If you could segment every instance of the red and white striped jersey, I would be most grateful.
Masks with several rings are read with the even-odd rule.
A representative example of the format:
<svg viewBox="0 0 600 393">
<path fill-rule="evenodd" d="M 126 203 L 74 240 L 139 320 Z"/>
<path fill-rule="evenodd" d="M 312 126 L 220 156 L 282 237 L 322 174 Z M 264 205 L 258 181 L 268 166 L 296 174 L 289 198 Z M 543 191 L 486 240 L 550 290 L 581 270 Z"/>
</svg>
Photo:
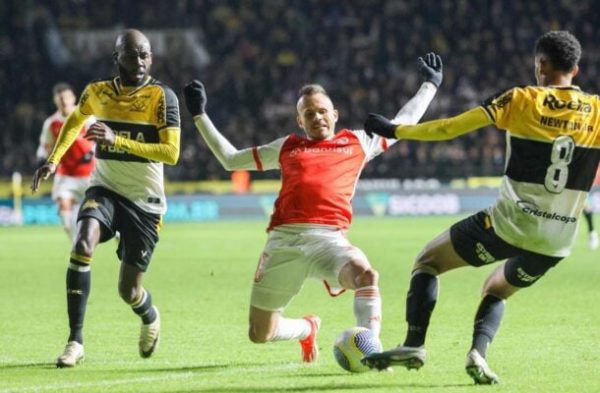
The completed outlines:
<svg viewBox="0 0 600 393">
<path fill-rule="evenodd" d="M 257 170 L 281 169 L 282 186 L 275 204 L 268 230 L 287 224 L 303 224 L 324 225 L 344 229 L 349 228 L 352 218 L 351 201 L 354 195 L 358 179 L 366 163 L 373 158 L 386 150 L 392 142 L 377 136 L 371 138 L 363 131 L 354 131 L 343 129 L 328 140 L 312 140 L 295 134 L 252 149 Z"/>
<path fill-rule="evenodd" d="M 83 128 L 75 141 L 62 158 L 56 170 L 56 174 L 76 177 L 89 177 L 94 169 L 95 160 L 94 155 L 94 142 L 83 139 L 88 126 L 87 123 Z M 40 138 L 40 143 L 46 145 L 54 146 L 61 129 L 66 119 L 57 111 L 45 120 Z"/>
</svg>

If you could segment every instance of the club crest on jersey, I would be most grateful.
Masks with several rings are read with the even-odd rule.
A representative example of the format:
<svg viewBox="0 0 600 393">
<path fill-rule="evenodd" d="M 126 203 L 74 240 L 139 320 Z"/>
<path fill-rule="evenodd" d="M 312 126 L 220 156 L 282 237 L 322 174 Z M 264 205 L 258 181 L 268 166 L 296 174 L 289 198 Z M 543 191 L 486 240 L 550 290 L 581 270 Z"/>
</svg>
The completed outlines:
<svg viewBox="0 0 600 393">
<path fill-rule="evenodd" d="M 131 104 L 130 111 L 133 112 L 145 112 L 146 108 L 146 104 L 144 103 L 140 100 L 136 100 Z"/>
</svg>

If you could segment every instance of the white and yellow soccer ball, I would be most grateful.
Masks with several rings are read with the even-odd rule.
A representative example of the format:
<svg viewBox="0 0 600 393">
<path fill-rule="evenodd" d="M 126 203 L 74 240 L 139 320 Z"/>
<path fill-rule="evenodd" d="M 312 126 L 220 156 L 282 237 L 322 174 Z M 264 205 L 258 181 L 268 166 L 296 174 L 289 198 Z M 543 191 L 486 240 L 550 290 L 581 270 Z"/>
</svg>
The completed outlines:
<svg viewBox="0 0 600 393">
<path fill-rule="evenodd" d="M 335 359 L 342 368 L 350 372 L 359 373 L 365 372 L 370 370 L 368 366 L 363 365 L 360 360 L 365 356 L 374 352 L 382 352 L 382 346 L 378 337 L 376 337 L 370 329 L 363 327 L 353 327 L 341 332 L 335 341 L 333 349 Z"/>
</svg>

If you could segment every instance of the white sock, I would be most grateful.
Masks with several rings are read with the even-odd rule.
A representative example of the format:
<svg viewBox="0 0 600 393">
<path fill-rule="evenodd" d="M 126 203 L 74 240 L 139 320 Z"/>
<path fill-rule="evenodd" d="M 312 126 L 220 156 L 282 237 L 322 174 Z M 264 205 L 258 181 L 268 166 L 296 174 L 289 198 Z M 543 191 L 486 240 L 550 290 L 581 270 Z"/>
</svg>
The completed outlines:
<svg viewBox="0 0 600 393">
<path fill-rule="evenodd" d="M 379 337 L 381 326 L 382 303 L 378 287 L 376 286 L 367 286 L 355 289 L 354 302 L 354 313 L 357 320 L 357 325 L 371 329 L 376 336 Z"/>
<path fill-rule="evenodd" d="M 278 321 L 277 327 L 275 333 L 269 341 L 280 341 L 298 339 L 300 340 L 306 338 L 311 332 L 311 324 L 307 320 L 303 319 L 292 319 L 280 317 Z"/>
<path fill-rule="evenodd" d="M 71 232 L 70 232 L 73 243 L 76 239 L 77 231 L 77 221 L 80 204 L 74 204 L 71 211 Z"/>
<path fill-rule="evenodd" d="M 62 224 L 66 232 L 70 239 L 74 239 L 74 230 L 71 211 L 62 211 L 59 213 L 61 220 Z"/>
</svg>

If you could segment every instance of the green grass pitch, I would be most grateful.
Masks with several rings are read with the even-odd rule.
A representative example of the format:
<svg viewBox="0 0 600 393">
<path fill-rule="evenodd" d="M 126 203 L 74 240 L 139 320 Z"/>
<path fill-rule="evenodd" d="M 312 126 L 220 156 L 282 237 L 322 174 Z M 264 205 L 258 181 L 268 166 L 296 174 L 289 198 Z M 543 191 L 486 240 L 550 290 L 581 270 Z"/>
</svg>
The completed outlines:
<svg viewBox="0 0 600 393">
<path fill-rule="evenodd" d="M 164 228 L 145 282 L 162 314 L 162 339 L 160 348 L 152 359 L 141 359 L 137 353 L 138 319 L 117 295 L 117 262 L 112 241 L 99 247 L 92 268 L 92 290 L 86 316 L 85 339 L 86 361 L 74 369 L 55 369 L 53 361 L 62 350 L 68 333 L 64 284 L 70 245 L 60 227 L 0 228 L 0 393 L 35 392 L 444 392 L 600 392 L 600 251 L 588 251 L 583 227 L 571 255 L 534 286 L 517 294 L 509 301 L 500 331 L 488 354 L 488 360 L 501 379 L 500 386 L 476 387 L 464 371 L 464 359 L 470 344 L 472 322 L 483 280 L 492 267 L 466 268 L 446 274 L 441 279 L 440 296 L 428 337 L 429 360 L 419 372 L 396 369 L 390 373 L 347 374 L 335 363 L 331 348 L 337 333 L 355 324 L 352 314 L 352 293 L 330 299 L 319 282 L 309 280 L 285 313 L 296 318 L 308 313 L 320 314 L 323 322 L 319 339 L 321 357 L 316 365 L 302 365 L 299 346 L 296 341 L 257 345 L 247 340 L 247 313 L 250 288 L 257 260 L 266 238 L 264 221 L 235 221 L 192 224 L 167 224 Z M 357 219 L 349 235 L 353 243 L 363 249 L 379 272 L 384 311 L 382 338 L 385 349 L 396 345 L 403 339 L 405 295 L 413 259 L 426 242 L 456 220 L 457 216 L 390 219 Z"/>
</svg>

